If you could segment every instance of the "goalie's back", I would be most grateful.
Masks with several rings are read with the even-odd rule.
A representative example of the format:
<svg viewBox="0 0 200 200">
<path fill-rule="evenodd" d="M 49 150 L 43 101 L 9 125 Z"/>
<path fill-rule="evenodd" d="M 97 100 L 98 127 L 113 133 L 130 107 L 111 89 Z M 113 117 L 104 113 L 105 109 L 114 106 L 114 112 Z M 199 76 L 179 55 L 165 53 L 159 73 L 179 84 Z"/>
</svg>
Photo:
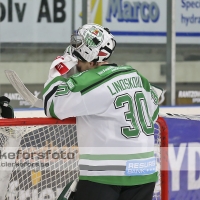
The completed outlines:
<svg viewBox="0 0 200 200">
<path fill-rule="evenodd" d="M 76 74 L 68 79 L 58 77 L 46 85 L 44 94 L 46 115 L 62 119 L 69 117 L 77 117 L 77 130 L 80 155 L 79 168 L 80 166 L 80 179 L 89 180 L 109 184 L 132 185 L 139 181 L 142 183 L 149 181 L 157 181 L 154 153 L 154 123 L 157 118 L 159 109 L 158 106 L 158 99 L 156 94 L 152 89 L 148 81 L 130 66 L 125 66 L 105 65 L 80 73 Z M 139 164 L 147 167 L 141 171 L 132 171 L 129 167 L 133 165 L 135 161 L 134 159 L 140 159 Z M 137 176 L 137 181 L 128 176 L 134 177 Z M 114 162 L 119 167 L 113 167 Z M 119 177 L 115 180 L 111 176 Z M 98 176 L 107 176 L 102 179 Z"/>
</svg>

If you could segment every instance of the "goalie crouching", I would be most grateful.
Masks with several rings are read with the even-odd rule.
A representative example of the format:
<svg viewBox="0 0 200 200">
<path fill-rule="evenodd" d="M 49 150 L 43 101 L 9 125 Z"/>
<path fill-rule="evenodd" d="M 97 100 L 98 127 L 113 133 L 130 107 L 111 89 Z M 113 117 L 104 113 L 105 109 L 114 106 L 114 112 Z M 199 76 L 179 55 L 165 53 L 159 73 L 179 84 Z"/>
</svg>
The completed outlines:
<svg viewBox="0 0 200 200">
<path fill-rule="evenodd" d="M 14 113 L 13 108 L 9 105 L 10 101 L 10 99 L 4 96 L 1 96 L 0 99 L 0 117 L 5 118 L 14 118 Z"/>
<path fill-rule="evenodd" d="M 154 152 L 154 124 L 157 120 L 159 111 L 158 100 L 158 96 L 147 79 L 131 66 L 124 65 L 110 64 L 107 61 L 114 51 L 116 44 L 114 37 L 108 29 L 96 24 L 86 24 L 79 28 L 76 34 L 72 35 L 70 48 L 67 53 L 53 61 L 49 73 L 49 78 L 46 83 L 43 91 L 44 109 L 46 116 L 61 119 L 61 120 L 69 117 L 76 117 L 77 136 L 80 156 L 79 163 L 79 181 L 75 180 L 73 184 L 62 193 L 59 199 L 90 200 L 151 200 L 153 195 L 154 187 L 158 177 Z M 75 68 L 79 72 L 67 78 L 64 77 L 70 70 Z"/>
</svg>

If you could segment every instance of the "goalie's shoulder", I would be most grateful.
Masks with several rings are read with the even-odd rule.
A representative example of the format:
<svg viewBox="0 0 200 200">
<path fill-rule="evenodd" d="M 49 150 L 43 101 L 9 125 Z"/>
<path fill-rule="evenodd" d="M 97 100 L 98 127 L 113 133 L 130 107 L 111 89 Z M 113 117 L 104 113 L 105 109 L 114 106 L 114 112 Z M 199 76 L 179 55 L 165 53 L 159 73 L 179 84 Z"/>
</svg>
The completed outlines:
<svg viewBox="0 0 200 200">
<path fill-rule="evenodd" d="M 67 82 L 67 83 L 69 87 L 69 84 L 74 86 L 75 87 L 71 88 L 71 91 L 76 92 L 81 92 L 86 88 L 92 85 L 101 80 L 101 77 L 97 74 L 95 69 L 90 69 L 92 70 L 87 70 L 83 72 L 78 73 L 71 76 Z"/>
<path fill-rule="evenodd" d="M 108 81 L 113 78 L 117 76 L 128 72 L 132 72 L 137 71 L 130 66 L 120 66 L 108 65 L 104 65 L 96 68 L 85 71 L 74 75 L 70 77 L 71 81 L 74 83 L 75 87 L 74 86 L 74 91 L 86 91 L 88 87 L 89 88 L 95 88 Z"/>
</svg>

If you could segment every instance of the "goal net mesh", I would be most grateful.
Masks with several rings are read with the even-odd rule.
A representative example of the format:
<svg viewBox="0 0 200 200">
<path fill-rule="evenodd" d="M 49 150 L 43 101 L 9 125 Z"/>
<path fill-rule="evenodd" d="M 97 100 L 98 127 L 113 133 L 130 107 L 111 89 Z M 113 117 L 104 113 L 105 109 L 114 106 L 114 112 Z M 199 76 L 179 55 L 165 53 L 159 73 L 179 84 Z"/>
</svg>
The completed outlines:
<svg viewBox="0 0 200 200">
<path fill-rule="evenodd" d="M 4 186 L 6 200 L 25 200 L 29 199 L 36 200 L 41 200 L 45 199 L 56 200 L 66 185 L 78 177 L 79 173 L 78 164 L 79 155 L 76 128 L 76 124 L 56 124 L 40 125 L 40 120 L 39 118 L 30 125 L 9 125 L 3 126 L 0 123 L 0 145 L 1 155 L 0 159 L 1 165 L 0 174 L 1 174 L 10 170 L 10 174 L 8 178 L 1 175 L 1 182 L 9 178 L 8 185 Z M 161 156 L 160 148 L 161 144 L 161 123 L 157 123 L 155 126 L 155 153 L 157 157 L 157 165 L 160 170 Z M 15 138 L 20 140 L 20 145 L 19 143 L 16 153 L 12 150 L 8 150 L 9 153 L 3 154 L 6 148 L 10 148 L 8 144 L 10 138 Z M 154 199 L 161 199 L 161 174 L 159 170 L 159 180 L 156 185 L 154 193 Z M 13 164 L 9 161 L 14 159 Z"/>
</svg>

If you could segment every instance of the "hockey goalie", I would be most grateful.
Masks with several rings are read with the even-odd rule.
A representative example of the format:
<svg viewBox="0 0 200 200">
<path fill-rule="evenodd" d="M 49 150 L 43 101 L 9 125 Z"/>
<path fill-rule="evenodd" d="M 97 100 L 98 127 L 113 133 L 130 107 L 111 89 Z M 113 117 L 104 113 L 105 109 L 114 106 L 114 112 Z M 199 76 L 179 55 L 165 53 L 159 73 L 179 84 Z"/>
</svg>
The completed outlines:
<svg viewBox="0 0 200 200">
<path fill-rule="evenodd" d="M 130 66 L 122 65 L 118 66 L 117 64 L 108 62 L 109 57 L 111 56 L 116 46 L 116 42 L 113 36 L 108 29 L 96 24 L 86 24 L 78 29 L 77 33 L 71 36 L 71 44 L 68 49 L 69 52 L 53 61 L 49 73 L 49 78 L 45 84 L 43 95 L 45 116 L 61 119 L 61 120 L 69 117 L 76 117 L 77 121 L 77 130 L 79 150 L 80 154 L 79 167 L 80 171 L 79 180 L 75 180 L 61 195 L 58 199 L 91 200 L 152 200 L 155 183 L 158 179 L 156 161 L 154 154 L 154 124 L 157 120 L 159 111 L 158 100 L 158 95 L 146 78 Z M 76 69 L 79 73 L 72 75 L 68 78 L 63 77 L 72 69 Z"/>
</svg>

